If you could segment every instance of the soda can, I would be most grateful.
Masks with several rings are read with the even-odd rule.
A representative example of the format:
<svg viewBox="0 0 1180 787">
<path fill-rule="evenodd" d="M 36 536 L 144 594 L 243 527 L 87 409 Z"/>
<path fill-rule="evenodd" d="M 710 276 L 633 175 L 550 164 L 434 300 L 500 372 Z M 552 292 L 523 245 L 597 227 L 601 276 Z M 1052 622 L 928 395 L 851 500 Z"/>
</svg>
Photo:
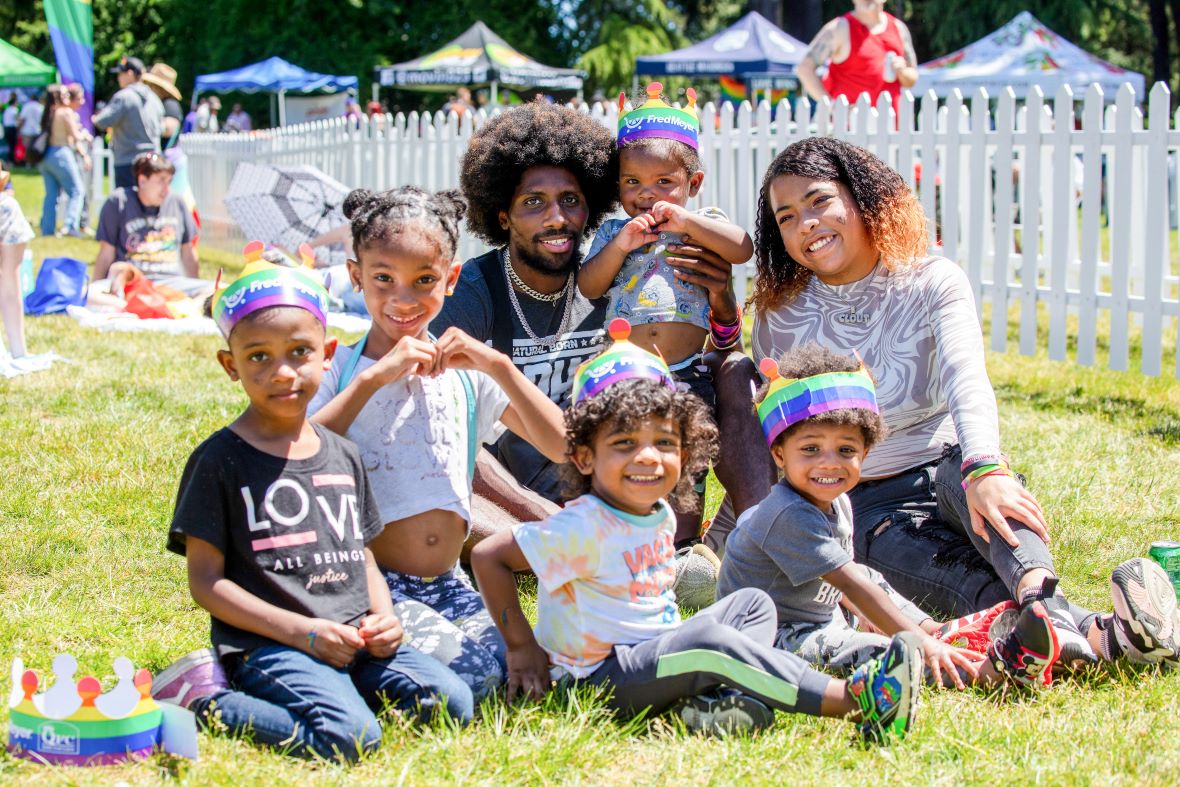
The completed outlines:
<svg viewBox="0 0 1180 787">
<path fill-rule="evenodd" d="M 1159 564 L 1168 575 L 1176 593 L 1180 598 L 1180 542 L 1174 541 L 1157 541 L 1152 544 L 1148 554 L 1150 558 Z"/>
</svg>

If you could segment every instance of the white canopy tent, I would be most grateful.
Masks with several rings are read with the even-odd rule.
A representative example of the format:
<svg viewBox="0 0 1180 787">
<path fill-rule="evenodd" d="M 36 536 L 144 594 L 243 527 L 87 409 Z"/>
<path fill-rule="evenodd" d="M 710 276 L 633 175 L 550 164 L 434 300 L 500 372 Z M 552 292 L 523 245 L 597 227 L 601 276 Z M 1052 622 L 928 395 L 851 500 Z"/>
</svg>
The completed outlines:
<svg viewBox="0 0 1180 787">
<path fill-rule="evenodd" d="M 1108 63 L 1055 33 L 1025 10 L 998 30 L 960 50 L 920 65 L 917 89 L 923 92 L 932 88 L 939 97 L 948 96 L 956 87 L 966 97 L 982 86 L 992 98 L 1010 86 L 1018 98 L 1024 97 L 1035 84 L 1045 96 L 1051 98 L 1063 84 L 1068 84 L 1079 98 L 1092 83 L 1098 83 L 1108 100 L 1113 100 L 1118 88 L 1129 82 L 1140 99 L 1146 98 L 1144 75 Z"/>
</svg>

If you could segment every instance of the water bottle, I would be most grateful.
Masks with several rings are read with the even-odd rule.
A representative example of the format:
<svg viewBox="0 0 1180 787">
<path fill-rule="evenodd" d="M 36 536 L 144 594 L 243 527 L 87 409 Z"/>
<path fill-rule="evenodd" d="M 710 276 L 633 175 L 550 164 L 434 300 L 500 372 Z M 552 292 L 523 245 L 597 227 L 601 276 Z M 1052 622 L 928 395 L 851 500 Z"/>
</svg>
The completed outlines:
<svg viewBox="0 0 1180 787">
<path fill-rule="evenodd" d="M 33 254 L 31 249 L 25 249 L 19 269 L 19 282 L 22 299 L 34 290 L 35 280 L 33 269 Z"/>
</svg>

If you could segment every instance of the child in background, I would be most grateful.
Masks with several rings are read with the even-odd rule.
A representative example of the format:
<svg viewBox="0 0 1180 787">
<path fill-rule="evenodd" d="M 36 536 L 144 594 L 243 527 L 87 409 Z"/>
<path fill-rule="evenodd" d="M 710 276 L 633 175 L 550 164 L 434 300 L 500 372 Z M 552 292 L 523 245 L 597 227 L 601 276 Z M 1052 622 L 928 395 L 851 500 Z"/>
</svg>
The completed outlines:
<svg viewBox="0 0 1180 787">
<path fill-rule="evenodd" d="M 969 681 L 990 684 L 1002 673 L 1026 685 L 1043 681 L 1061 651 L 1043 602 L 1035 599 L 1023 607 L 1008 634 L 988 643 L 987 630 L 1002 611 L 1016 607 L 1008 601 L 973 619 L 974 644 L 988 648 L 986 664 L 981 653 L 955 648 L 936 638 L 941 633 L 964 637 L 967 631 L 964 623 L 944 627 L 892 589 L 880 574 L 853 562 L 851 507 L 846 493 L 859 481 L 861 463 L 873 445 L 885 436 L 886 428 L 877 408 L 874 383 L 859 362 L 813 344 L 785 353 L 778 363 L 765 358 L 761 369 L 770 381 L 754 397 L 772 455 L 784 477 L 729 537 L 718 586 L 720 597 L 747 587 L 765 588 L 778 609 L 780 627 L 775 645 L 838 673 L 846 673 L 886 651 L 889 636 L 905 630 L 920 637 L 929 674 L 936 685 L 943 685 L 943 672 L 961 689 L 965 674 Z M 857 611 L 873 630 L 860 632 L 849 624 L 840 608 L 841 602 Z"/>
<path fill-rule="evenodd" d="M 24 331 L 24 307 L 19 278 L 20 267 L 27 244 L 36 236 L 24 215 L 11 187 L 9 174 L 0 164 L 0 312 L 8 342 L 9 363 L 19 370 L 22 357 L 28 356 Z M 0 365 L 5 362 L 4 346 L 0 343 Z"/>
<path fill-rule="evenodd" d="M 869 741 L 902 736 L 912 723 L 920 686 L 921 650 L 910 633 L 895 637 L 884 655 L 858 669 L 847 682 L 816 672 L 800 658 L 772 647 L 777 623 L 772 601 L 760 590 L 747 588 L 681 622 L 672 588 L 674 519 L 666 497 L 677 500 L 692 494 L 690 476 L 707 466 L 716 449 L 717 432 L 701 399 L 678 390 L 665 362 L 624 340 L 629 329 L 621 319 L 610 327 L 617 344 L 577 370 L 573 405 L 565 414 L 572 483 L 581 495 L 548 520 L 523 524 L 485 539 L 473 549 L 472 563 L 483 595 L 508 644 L 508 694 L 544 695 L 553 676 L 610 688 L 610 706 L 626 715 L 674 710 L 691 730 L 709 732 L 751 730 L 773 723 L 773 709 L 858 720 Z M 534 570 L 538 580 L 538 621 L 535 635 L 520 606 L 513 571 Z"/>
<path fill-rule="evenodd" d="M 554 462 L 565 461 L 560 409 L 514 366 L 511 359 L 453 327 L 435 341 L 427 329 L 455 285 L 461 265 L 454 259 L 465 205 L 457 192 L 430 193 L 409 186 L 378 194 L 359 189 L 348 196 L 343 209 L 352 222 L 354 259 L 348 262 L 352 282 L 363 294 L 373 324 L 360 344 L 340 351 L 311 407 L 316 421 L 356 442 L 371 482 L 384 529 L 371 545 L 410 641 L 451 668 L 470 686 L 478 701 L 503 682 L 505 645 L 458 562 L 469 530 L 474 459 L 481 444 L 495 441 L 504 426 L 528 441 Z"/>
<path fill-rule="evenodd" d="M 631 219 L 609 219 L 598 229 L 578 276 L 578 285 L 585 298 L 608 296 L 607 321 L 621 317 L 633 325 L 633 343 L 666 359 L 678 383 L 700 397 L 712 411 L 716 403 L 711 374 L 702 359 L 705 342 L 710 335 L 717 349 L 731 349 L 741 340 L 741 319 L 728 326 L 713 322 L 705 287 L 685 281 L 667 259 L 679 244 L 691 243 L 710 249 L 731 265 L 747 262 L 754 250 L 750 236 L 715 207 L 693 212 L 685 207 L 701 188 L 704 176 L 698 151 L 698 122 L 694 90 L 688 89 L 688 107 L 675 109 L 660 98 L 661 84 L 652 82 L 647 89 L 648 101 L 629 112 L 624 112 L 624 98 L 620 95 L 618 135 L 619 157 L 619 194 L 622 207 Z M 678 510 L 676 545 L 682 551 L 700 543 L 700 513 Z M 717 559 L 703 547 L 697 551 L 712 560 L 712 576 L 703 599 L 680 599 L 696 607 L 712 602 Z M 703 477 L 696 480 L 703 493 Z"/>
<path fill-rule="evenodd" d="M 382 527 L 355 445 L 306 420 L 307 408 L 335 351 L 335 339 L 325 339 L 326 291 L 303 272 L 256 261 L 244 269 L 242 276 L 216 297 L 213 314 L 229 346 L 217 358 L 231 380 L 240 381 L 250 401 L 242 415 L 203 442 L 188 460 L 181 481 L 167 548 L 186 556 L 190 590 L 195 600 L 211 614 L 214 649 L 189 654 L 157 677 L 152 690 L 156 699 L 190 708 L 206 726 L 214 719 L 231 731 L 252 733 L 254 740 L 296 755 L 352 760 L 379 747 L 382 732 L 373 711 L 385 706 L 427 717 L 441 710 L 464 722 L 473 716 L 472 696 L 466 686 L 440 663 L 402 644 L 402 628 L 368 545 Z"/>
</svg>

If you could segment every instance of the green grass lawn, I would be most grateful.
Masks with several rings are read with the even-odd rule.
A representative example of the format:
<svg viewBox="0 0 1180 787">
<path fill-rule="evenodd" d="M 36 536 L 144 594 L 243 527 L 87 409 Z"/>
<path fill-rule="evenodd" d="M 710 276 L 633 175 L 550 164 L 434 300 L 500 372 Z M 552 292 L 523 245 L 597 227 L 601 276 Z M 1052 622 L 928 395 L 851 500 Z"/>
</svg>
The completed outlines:
<svg viewBox="0 0 1180 787">
<path fill-rule="evenodd" d="M 860 750 L 849 724 L 780 714 L 775 729 L 751 739 L 712 740 L 689 737 L 659 722 L 622 725 L 607 718 L 593 698 L 554 699 L 536 708 L 485 706 L 482 718 L 463 731 L 441 726 L 421 731 L 392 721 L 380 753 L 351 769 L 290 760 L 237 740 L 201 735 L 202 758 L 197 764 L 161 757 L 122 767 L 54 771 L 0 755 L 0 779 L 6 782 L 239 784 L 516 782 L 601 784 L 812 783 L 846 784 L 912 781 L 917 783 L 1174 784 L 1180 769 L 1180 674 L 1153 670 L 1105 669 L 1061 681 L 1050 690 L 1033 693 L 932 692 L 925 695 L 918 724 L 906 742 L 888 749 Z M 0 382 L 0 463 L 8 472 L 0 497 L 0 676 L 15 655 L 42 673 L 59 651 L 74 652 L 84 674 L 110 676 L 112 659 L 122 654 L 155 671 L 208 641 L 208 619 L 188 595 L 183 560 L 164 551 L 165 538 L 182 464 L 200 440 L 236 416 L 246 399 L 215 363 L 216 338 L 100 333 L 83 330 L 65 315 L 28 320 L 30 350 L 54 351 L 71 360 L 47 372 Z M 1051 363 L 1046 358 L 991 354 L 988 361 L 1000 403 L 1004 444 L 1045 508 L 1053 530 L 1053 552 L 1067 592 L 1080 604 L 1107 609 L 1109 569 L 1126 558 L 1145 554 L 1151 540 L 1180 538 L 1180 382 Z M 64 253 L 92 260 L 95 242 L 38 238 L 32 245 L 37 257 Z M 232 255 L 204 252 L 203 272 L 240 265 Z M 32 219 L 39 215 L 38 200 L 20 194 Z M 17 188 L 30 191 L 40 183 L 18 175 Z"/>
</svg>

